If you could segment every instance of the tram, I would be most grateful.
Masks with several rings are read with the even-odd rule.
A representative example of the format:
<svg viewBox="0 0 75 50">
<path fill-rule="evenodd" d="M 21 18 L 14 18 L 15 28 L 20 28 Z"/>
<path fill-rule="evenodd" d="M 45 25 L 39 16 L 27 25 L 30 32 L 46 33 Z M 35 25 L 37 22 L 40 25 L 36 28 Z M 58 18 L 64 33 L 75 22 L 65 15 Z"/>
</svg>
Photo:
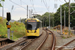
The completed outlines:
<svg viewBox="0 0 75 50">
<path fill-rule="evenodd" d="M 29 18 L 25 20 L 25 30 L 26 34 L 24 35 L 29 36 L 35 36 L 39 37 L 42 33 L 42 21 L 38 20 L 40 19 L 34 18 Z"/>
</svg>

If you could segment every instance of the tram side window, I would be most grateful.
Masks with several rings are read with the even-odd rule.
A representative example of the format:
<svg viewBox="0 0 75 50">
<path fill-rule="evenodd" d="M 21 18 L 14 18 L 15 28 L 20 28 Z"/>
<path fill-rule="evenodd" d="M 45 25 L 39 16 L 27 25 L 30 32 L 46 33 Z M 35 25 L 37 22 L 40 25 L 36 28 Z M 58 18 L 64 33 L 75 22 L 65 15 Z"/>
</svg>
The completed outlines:
<svg viewBox="0 0 75 50">
<path fill-rule="evenodd" d="M 40 26 L 40 22 L 37 22 L 37 28 L 41 27 Z"/>
<path fill-rule="evenodd" d="M 42 23 L 40 23 L 40 27 L 42 27 Z"/>
</svg>

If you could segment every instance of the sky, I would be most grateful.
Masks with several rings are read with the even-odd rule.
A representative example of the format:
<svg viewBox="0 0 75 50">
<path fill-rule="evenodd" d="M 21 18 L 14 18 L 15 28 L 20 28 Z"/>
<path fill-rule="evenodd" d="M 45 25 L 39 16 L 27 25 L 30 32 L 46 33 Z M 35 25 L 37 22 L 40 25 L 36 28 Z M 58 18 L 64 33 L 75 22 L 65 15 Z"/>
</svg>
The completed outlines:
<svg viewBox="0 0 75 50">
<path fill-rule="evenodd" d="M 16 21 L 20 19 L 21 17 L 21 19 L 26 18 L 27 18 L 27 4 L 28 6 L 28 13 L 29 11 L 30 10 L 32 10 L 32 14 L 40 14 L 41 15 L 45 13 L 46 12 L 54 12 L 55 13 L 59 7 L 61 5 L 65 3 L 67 3 L 63 0 L 5 0 L 5 2 L 3 2 L 4 3 L 4 17 L 6 17 L 6 13 L 9 12 L 11 13 L 11 19 L 16 20 Z M 2 8 L 0 6 L 0 16 L 2 16 Z M 57 4 L 56 8 L 55 9 L 54 5 Z M 74 0 L 71 0 L 71 2 L 75 2 Z M 69 1 L 67 0 L 66 0 L 67 2 Z M 1 1 L 0 3 L 3 3 Z M 13 6 L 13 10 L 12 8 Z M 28 15 L 29 15 L 30 14 L 28 14 Z M 2 4 L 2 5 L 3 5 L 3 4 Z"/>
</svg>

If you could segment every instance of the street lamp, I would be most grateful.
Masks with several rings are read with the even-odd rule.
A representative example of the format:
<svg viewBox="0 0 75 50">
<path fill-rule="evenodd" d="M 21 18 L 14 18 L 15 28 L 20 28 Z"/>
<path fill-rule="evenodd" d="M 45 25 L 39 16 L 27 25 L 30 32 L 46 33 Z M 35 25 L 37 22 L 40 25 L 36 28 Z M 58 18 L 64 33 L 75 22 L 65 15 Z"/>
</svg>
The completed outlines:
<svg viewBox="0 0 75 50">
<path fill-rule="evenodd" d="M 3 5 L 2 10 L 2 17 L 4 17 L 4 2 L 2 2 L 2 7 Z"/>
<path fill-rule="evenodd" d="M 50 12 L 49 14 L 49 30 L 50 28 Z M 49 7 L 47 10 L 49 11 Z"/>
</svg>

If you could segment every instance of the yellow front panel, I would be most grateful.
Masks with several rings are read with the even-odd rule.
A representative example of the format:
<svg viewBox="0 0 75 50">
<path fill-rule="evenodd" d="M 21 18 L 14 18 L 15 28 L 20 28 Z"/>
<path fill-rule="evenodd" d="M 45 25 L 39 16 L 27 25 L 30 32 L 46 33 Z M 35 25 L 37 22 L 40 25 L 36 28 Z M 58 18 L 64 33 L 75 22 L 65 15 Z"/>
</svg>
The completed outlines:
<svg viewBox="0 0 75 50">
<path fill-rule="evenodd" d="M 27 32 L 27 30 L 26 30 L 26 36 L 39 36 L 39 29 L 36 30 L 36 33 L 35 30 L 28 30 L 28 32 Z M 28 33 L 29 32 L 29 33 Z"/>
</svg>

